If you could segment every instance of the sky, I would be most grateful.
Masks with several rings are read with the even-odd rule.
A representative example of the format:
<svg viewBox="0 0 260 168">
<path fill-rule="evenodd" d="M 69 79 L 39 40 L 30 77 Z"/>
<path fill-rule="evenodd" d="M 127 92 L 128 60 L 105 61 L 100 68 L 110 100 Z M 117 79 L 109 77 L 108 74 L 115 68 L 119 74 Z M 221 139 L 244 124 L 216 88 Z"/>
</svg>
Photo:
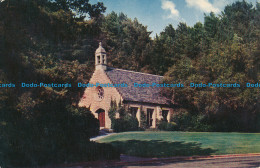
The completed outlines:
<svg viewBox="0 0 260 168">
<path fill-rule="evenodd" d="M 148 31 L 152 31 L 151 37 L 155 37 L 155 35 L 161 33 L 167 25 L 172 24 L 176 29 L 179 22 L 185 22 L 187 25 L 192 26 L 197 22 L 204 22 L 204 14 L 209 14 L 211 11 L 219 15 L 226 5 L 231 4 L 237 0 L 90 0 L 90 3 L 103 2 L 107 8 L 105 14 L 106 15 L 114 11 L 118 13 L 122 12 L 132 19 L 137 18 L 139 22 L 146 26 L 147 26 Z M 260 0 L 245 0 L 254 5 L 258 2 L 260 2 Z"/>
</svg>

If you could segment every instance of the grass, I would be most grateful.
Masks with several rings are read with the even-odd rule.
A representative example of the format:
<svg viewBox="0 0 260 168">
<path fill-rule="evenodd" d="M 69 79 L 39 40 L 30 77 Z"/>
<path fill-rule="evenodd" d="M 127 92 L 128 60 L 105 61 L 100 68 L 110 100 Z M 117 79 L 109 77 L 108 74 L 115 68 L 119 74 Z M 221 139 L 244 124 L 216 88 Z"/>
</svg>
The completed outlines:
<svg viewBox="0 0 260 168">
<path fill-rule="evenodd" d="M 103 143 L 108 143 L 113 145 L 118 150 L 123 154 L 135 156 L 146 157 L 159 157 L 182 156 L 207 155 L 230 154 L 258 153 L 260 153 L 260 133 L 224 133 L 202 132 L 127 132 L 125 133 L 121 133 L 109 136 L 99 140 L 98 142 Z"/>
</svg>

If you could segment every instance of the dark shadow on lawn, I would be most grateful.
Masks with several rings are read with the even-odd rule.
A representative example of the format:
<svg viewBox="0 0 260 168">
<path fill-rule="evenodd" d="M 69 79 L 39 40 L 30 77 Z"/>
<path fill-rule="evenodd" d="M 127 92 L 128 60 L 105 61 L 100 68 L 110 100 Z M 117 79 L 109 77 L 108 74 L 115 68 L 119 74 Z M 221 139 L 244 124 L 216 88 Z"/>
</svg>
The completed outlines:
<svg viewBox="0 0 260 168">
<path fill-rule="evenodd" d="M 142 140 L 130 140 L 126 141 L 116 141 L 110 142 L 116 149 L 120 151 L 121 154 L 124 154 L 132 156 L 145 157 L 159 157 L 157 158 L 176 156 L 193 156 L 197 155 L 204 156 L 210 155 L 217 151 L 213 149 L 209 148 L 202 148 L 200 143 L 192 142 L 177 141 L 175 142 L 156 140 L 152 140 L 146 141 Z"/>
</svg>

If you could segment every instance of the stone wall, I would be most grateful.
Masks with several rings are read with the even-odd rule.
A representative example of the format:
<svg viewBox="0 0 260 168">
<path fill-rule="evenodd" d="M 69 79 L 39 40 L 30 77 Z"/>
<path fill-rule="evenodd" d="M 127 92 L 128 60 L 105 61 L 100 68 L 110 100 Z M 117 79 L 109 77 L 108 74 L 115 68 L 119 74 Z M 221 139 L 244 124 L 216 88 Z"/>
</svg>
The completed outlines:
<svg viewBox="0 0 260 168">
<path fill-rule="evenodd" d="M 79 103 L 80 108 L 81 107 L 90 107 L 90 109 L 97 119 L 98 117 L 98 113 L 96 112 L 99 108 L 105 110 L 105 128 L 111 128 L 111 121 L 108 115 L 108 112 L 110 108 L 110 104 L 112 99 L 119 103 L 119 101 L 123 101 L 122 97 L 118 91 L 117 88 L 111 87 L 103 87 L 104 91 L 104 97 L 102 100 L 98 99 L 97 88 L 95 87 L 87 87 Z M 167 120 L 170 121 L 170 118 L 173 113 L 173 109 L 166 107 L 162 107 L 158 105 L 151 104 L 145 103 L 138 103 L 128 102 L 124 105 L 127 105 L 129 107 L 137 107 L 138 109 L 136 116 L 138 120 L 140 126 L 141 114 L 141 108 L 144 112 L 146 116 L 147 114 L 147 109 L 154 109 L 152 117 L 153 119 L 151 128 L 155 128 L 156 126 L 156 121 L 158 121 L 162 119 L 162 110 L 169 110 L 168 117 L 167 115 Z M 100 83 L 104 84 L 108 83 L 112 84 L 113 83 L 108 77 L 103 69 L 96 69 L 92 76 L 89 83 L 92 84 Z"/>
<path fill-rule="evenodd" d="M 147 115 L 147 109 L 153 109 L 154 111 L 153 110 L 153 114 L 152 116 L 153 120 L 151 128 L 156 128 L 156 121 L 160 121 L 163 117 L 162 116 L 162 110 L 168 110 L 169 112 L 167 116 L 167 120 L 168 122 L 170 121 L 170 117 L 172 116 L 174 111 L 173 110 L 173 109 L 168 107 L 164 107 L 156 105 L 145 103 L 136 103 L 130 102 L 126 104 L 129 107 L 137 107 L 138 109 L 136 116 L 139 122 L 139 126 L 140 126 L 141 114 L 141 110 L 143 110 L 145 115 Z"/>
<path fill-rule="evenodd" d="M 101 109 L 105 110 L 105 128 L 111 128 L 111 121 L 109 117 L 108 116 L 108 112 L 110 108 L 111 99 L 116 100 L 117 104 L 122 99 L 121 95 L 119 93 L 116 88 L 110 87 L 103 87 L 104 91 L 104 97 L 102 100 L 98 99 L 97 88 L 95 87 L 87 87 L 79 103 L 79 106 L 82 107 L 89 107 L 90 105 L 90 109 L 95 116 L 97 118 L 98 118 L 98 114 L 96 112 L 97 110 L 101 108 Z M 100 69 L 96 69 L 92 76 L 92 77 L 89 82 L 89 83 L 93 84 L 100 83 L 104 84 L 109 83 L 111 84 L 112 83 L 108 77 L 107 76 L 104 70 Z"/>
</svg>

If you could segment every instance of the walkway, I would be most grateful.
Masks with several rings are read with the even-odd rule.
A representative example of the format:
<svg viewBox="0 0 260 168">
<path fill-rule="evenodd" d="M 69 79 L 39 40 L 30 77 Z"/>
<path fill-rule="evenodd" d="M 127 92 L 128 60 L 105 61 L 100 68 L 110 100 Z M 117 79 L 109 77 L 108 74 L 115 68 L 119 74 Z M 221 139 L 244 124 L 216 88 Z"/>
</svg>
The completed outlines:
<svg viewBox="0 0 260 168">
<path fill-rule="evenodd" d="M 108 131 L 110 130 L 104 129 L 99 131 L 99 135 L 95 137 L 91 138 L 90 137 L 90 141 L 96 141 L 105 137 L 110 136 L 115 134 L 117 133 L 112 133 Z"/>
<path fill-rule="evenodd" d="M 61 166 L 63 167 L 70 168 L 85 168 L 90 167 L 97 168 L 95 167 L 120 168 L 143 168 L 141 167 L 150 168 L 158 167 L 165 168 L 179 168 L 183 167 L 188 168 L 226 168 L 224 167 L 233 168 L 260 168 L 260 153 L 256 154 L 245 154 L 225 155 L 205 156 L 183 157 L 159 158 L 141 158 L 122 155 L 120 161 L 102 161 L 88 162 Z"/>
</svg>

